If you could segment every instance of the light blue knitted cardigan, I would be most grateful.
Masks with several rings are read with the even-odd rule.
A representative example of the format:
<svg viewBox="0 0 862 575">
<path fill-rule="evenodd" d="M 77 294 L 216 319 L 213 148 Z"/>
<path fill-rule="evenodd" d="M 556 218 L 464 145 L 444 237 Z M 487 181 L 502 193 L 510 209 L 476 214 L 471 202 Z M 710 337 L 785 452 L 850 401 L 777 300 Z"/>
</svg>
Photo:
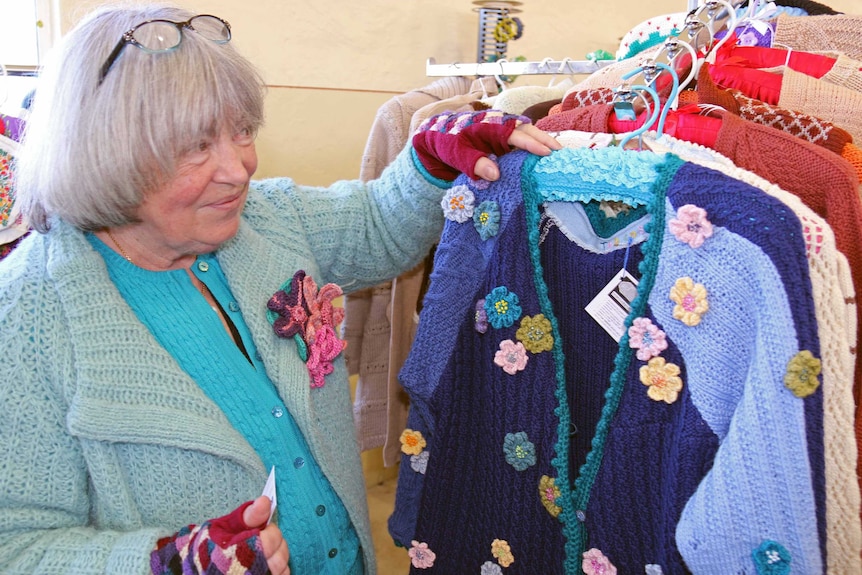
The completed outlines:
<svg viewBox="0 0 862 575">
<path fill-rule="evenodd" d="M 259 495 L 269 470 L 216 406 L 155 341 L 111 284 L 103 261 L 80 232 L 58 221 L 48 235 L 30 235 L 0 266 L 0 342 L 6 354 L 0 372 L 0 568 L 1 573 L 145 574 L 155 540 L 186 525 L 225 514 L 239 503 Z M 272 380 L 305 435 L 312 452 L 349 511 L 365 553 L 366 574 L 376 573 L 362 473 L 355 435 L 346 370 L 340 355 L 323 388 L 310 389 L 307 369 L 298 356 L 294 342 L 276 337 L 266 317 L 266 301 L 297 269 L 303 269 L 321 285 L 333 281 L 349 290 L 374 285 L 411 267 L 423 257 L 443 227 L 439 204 L 443 191 L 421 176 L 406 149 L 377 182 L 340 182 L 328 188 L 301 187 L 286 178 L 254 182 L 237 236 L 220 249 L 217 256 Z"/>
</svg>

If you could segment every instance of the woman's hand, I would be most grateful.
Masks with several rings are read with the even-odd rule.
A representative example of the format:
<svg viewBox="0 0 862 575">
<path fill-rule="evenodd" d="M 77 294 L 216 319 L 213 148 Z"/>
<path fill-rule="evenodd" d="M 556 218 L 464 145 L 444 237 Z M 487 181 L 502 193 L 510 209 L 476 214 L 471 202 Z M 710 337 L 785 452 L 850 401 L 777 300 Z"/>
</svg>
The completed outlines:
<svg viewBox="0 0 862 575">
<path fill-rule="evenodd" d="M 536 155 L 545 156 L 549 155 L 552 150 L 558 150 L 563 147 L 553 136 L 531 124 L 521 124 L 513 131 L 508 139 L 508 144 L 513 148 L 523 149 Z M 477 177 L 490 181 L 496 181 L 500 176 L 499 170 L 495 162 L 487 157 L 482 157 L 477 160 L 473 170 Z"/>
<path fill-rule="evenodd" d="M 269 518 L 270 500 L 264 495 L 255 500 L 246 502 L 227 515 L 206 521 L 199 525 L 189 525 L 172 535 L 159 540 L 149 559 L 152 575 L 181 575 L 245 573 L 249 575 L 289 575 L 289 553 L 287 545 L 277 525 L 267 523 Z"/>
<path fill-rule="evenodd" d="M 260 537 L 263 547 L 263 552 L 272 575 L 290 575 L 290 570 L 288 566 L 289 556 L 289 548 L 278 526 L 274 523 L 266 525 L 270 511 L 270 499 L 265 496 L 260 496 L 249 506 L 243 511 L 243 521 L 250 528 L 260 528 Z"/>
<path fill-rule="evenodd" d="M 553 150 L 562 148 L 560 144 L 548 134 L 531 125 L 529 118 L 505 113 L 495 110 L 485 110 L 478 112 L 444 113 L 429 118 L 422 123 L 412 140 L 413 148 L 420 163 L 431 176 L 448 181 L 454 180 L 461 172 L 473 179 L 481 178 L 492 181 L 499 178 L 499 170 L 490 155 L 500 156 L 517 147 L 539 155 L 548 155 Z"/>
</svg>

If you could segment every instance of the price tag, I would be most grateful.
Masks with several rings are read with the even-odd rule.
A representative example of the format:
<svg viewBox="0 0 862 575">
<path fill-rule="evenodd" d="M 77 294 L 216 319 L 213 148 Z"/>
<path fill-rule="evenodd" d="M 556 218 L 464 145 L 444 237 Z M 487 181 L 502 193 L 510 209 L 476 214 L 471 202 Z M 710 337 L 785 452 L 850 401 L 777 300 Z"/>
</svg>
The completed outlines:
<svg viewBox="0 0 862 575">
<path fill-rule="evenodd" d="M 615 341 L 619 342 L 625 330 L 625 320 L 631 309 L 631 303 L 637 295 L 638 280 L 636 279 L 623 268 L 614 277 L 584 309 Z"/>
</svg>

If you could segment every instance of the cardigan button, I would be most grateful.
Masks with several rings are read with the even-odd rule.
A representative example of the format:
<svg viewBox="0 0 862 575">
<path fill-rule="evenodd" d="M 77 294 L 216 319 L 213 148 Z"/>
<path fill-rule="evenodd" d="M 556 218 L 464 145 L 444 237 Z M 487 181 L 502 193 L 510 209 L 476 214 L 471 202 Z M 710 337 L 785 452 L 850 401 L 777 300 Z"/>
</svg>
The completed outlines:
<svg viewBox="0 0 862 575">
<path fill-rule="evenodd" d="M 302 468 L 305 464 L 305 460 L 301 457 L 297 457 L 296 459 L 295 457 L 293 464 L 296 469 L 298 469 Z"/>
<path fill-rule="evenodd" d="M 281 418 L 283 415 L 283 410 L 280 406 L 276 406 L 272 408 L 271 413 L 275 418 Z"/>
<path fill-rule="evenodd" d="M 229 310 L 235 312 L 239 311 L 239 307 L 237 303 L 233 301 L 231 301 L 228 305 Z"/>
<path fill-rule="evenodd" d="M 586 515 L 584 511 L 582 510 L 577 510 L 575 514 L 578 521 L 582 523 L 586 521 Z"/>
<path fill-rule="evenodd" d="M 326 512 L 326 507 L 323 505 L 318 505 L 315 510 L 316 515 L 319 516 L 323 516 Z"/>
<path fill-rule="evenodd" d="M 207 272 L 209 268 L 208 262 L 204 261 L 199 261 L 198 264 L 198 269 L 202 272 Z"/>
<path fill-rule="evenodd" d="M 337 556 L 338 552 L 339 551 L 335 548 L 333 548 L 329 550 L 328 554 L 329 558 L 334 558 Z"/>
</svg>

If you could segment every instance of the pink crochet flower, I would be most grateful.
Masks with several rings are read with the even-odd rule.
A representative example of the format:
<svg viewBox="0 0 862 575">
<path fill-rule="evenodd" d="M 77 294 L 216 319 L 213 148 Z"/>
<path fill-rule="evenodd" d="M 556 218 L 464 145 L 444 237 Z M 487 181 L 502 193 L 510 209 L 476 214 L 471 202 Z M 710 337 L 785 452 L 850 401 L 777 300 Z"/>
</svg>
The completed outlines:
<svg viewBox="0 0 862 575">
<path fill-rule="evenodd" d="M 582 569 L 586 575 L 617 575 L 617 569 L 600 550 L 593 548 L 583 553 Z"/>
<path fill-rule="evenodd" d="M 713 227 L 706 216 L 707 214 L 705 210 L 694 205 L 689 204 L 680 207 L 677 213 L 677 217 L 671 220 L 668 224 L 670 230 L 678 240 L 684 243 L 688 243 L 692 248 L 698 248 L 703 244 L 704 240 L 712 236 L 713 232 Z"/>
<path fill-rule="evenodd" d="M 322 325 L 316 332 L 313 339 L 309 340 L 308 349 L 309 354 L 306 365 L 311 377 L 311 388 L 323 387 L 325 381 L 324 377 L 334 370 L 332 362 L 346 346 L 346 342 L 340 341 L 331 325 Z"/>
<path fill-rule="evenodd" d="M 324 386 L 326 375 L 332 372 L 334 368 L 332 362 L 346 347 L 347 343 L 338 339 L 334 327 L 344 319 L 344 308 L 333 306 L 332 301 L 343 294 L 341 288 L 335 284 L 327 284 L 319 289 L 315 281 L 301 269 L 294 274 L 291 280 L 275 293 L 268 302 L 268 318 L 278 336 L 284 338 L 293 338 L 296 344 L 299 356 L 304 361 L 309 372 L 311 387 L 315 388 Z"/>
<path fill-rule="evenodd" d="M 508 339 L 500 343 L 500 349 L 495 353 L 494 363 L 502 368 L 508 374 L 513 375 L 525 368 L 528 359 L 525 347 L 521 342 L 516 343 Z"/>
<path fill-rule="evenodd" d="M 637 358 L 642 361 L 647 361 L 651 358 L 657 356 L 668 347 L 666 339 L 666 334 L 651 322 L 649 318 L 640 317 L 633 320 L 632 326 L 628 330 L 630 347 L 638 350 L 636 354 Z"/>
<path fill-rule="evenodd" d="M 436 554 L 428 548 L 428 544 L 424 542 L 421 543 L 415 540 L 411 541 L 412 546 L 410 550 L 408 550 L 408 554 L 411 559 L 412 566 L 418 569 L 424 569 L 433 567 L 434 562 L 436 558 Z"/>
</svg>

